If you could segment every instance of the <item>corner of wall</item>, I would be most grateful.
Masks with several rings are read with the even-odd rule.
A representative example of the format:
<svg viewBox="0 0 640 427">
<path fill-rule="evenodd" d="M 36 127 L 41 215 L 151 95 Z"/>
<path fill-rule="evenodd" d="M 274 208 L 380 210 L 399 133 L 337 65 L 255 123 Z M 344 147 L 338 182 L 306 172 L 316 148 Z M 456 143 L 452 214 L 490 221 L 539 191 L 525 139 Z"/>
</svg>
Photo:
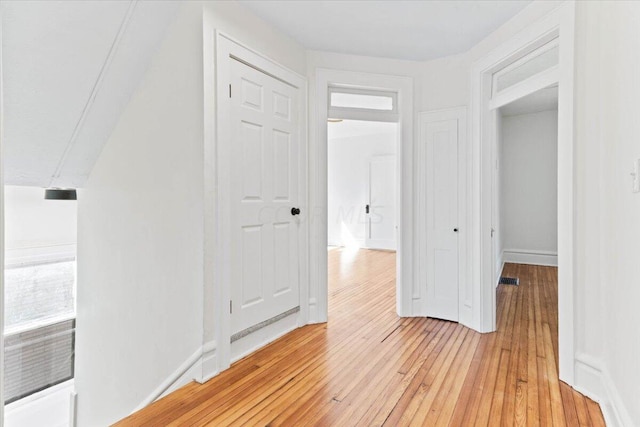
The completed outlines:
<svg viewBox="0 0 640 427">
<path fill-rule="evenodd" d="M 607 370 L 600 360 L 583 353 L 577 353 L 575 359 L 575 380 L 574 389 L 600 404 L 601 409 L 607 426 L 614 427 L 631 427 L 634 425 L 630 415 Z"/>
</svg>

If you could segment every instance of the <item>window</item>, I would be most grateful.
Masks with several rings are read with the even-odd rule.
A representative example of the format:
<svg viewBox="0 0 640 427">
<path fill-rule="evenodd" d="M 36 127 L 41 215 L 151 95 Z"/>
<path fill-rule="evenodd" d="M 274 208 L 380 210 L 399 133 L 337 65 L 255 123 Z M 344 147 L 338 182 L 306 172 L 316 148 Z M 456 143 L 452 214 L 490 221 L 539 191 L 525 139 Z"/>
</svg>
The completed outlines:
<svg viewBox="0 0 640 427">
<path fill-rule="evenodd" d="M 558 39 L 556 38 L 520 59 L 507 66 L 493 75 L 493 93 L 494 95 L 530 78 L 538 74 L 557 66 L 559 62 L 559 52 Z"/>
<path fill-rule="evenodd" d="M 5 235 L 4 296 L 4 392 L 5 404 L 9 404 L 63 382 L 70 380 L 74 377 L 74 358 L 76 297 L 76 201 L 45 200 L 42 188 L 5 186 Z"/>
<path fill-rule="evenodd" d="M 397 104 L 397 93 L 392 92 L 364 89 L 360 89 L 337 87 L 329 87 L 329 117 L 337 119 L 366 120 L 392 122 L 396 122 L 399 120 Z"/>
<path fill-rule="evenodd" d="M 331 92 L 330 106 L 345 108 L 368 109 L 387 111 L 392 111 L 394 108 L 394 100 L 392 96 L 380 95 L 375 95 L 359 93 Z"/>
</svg>

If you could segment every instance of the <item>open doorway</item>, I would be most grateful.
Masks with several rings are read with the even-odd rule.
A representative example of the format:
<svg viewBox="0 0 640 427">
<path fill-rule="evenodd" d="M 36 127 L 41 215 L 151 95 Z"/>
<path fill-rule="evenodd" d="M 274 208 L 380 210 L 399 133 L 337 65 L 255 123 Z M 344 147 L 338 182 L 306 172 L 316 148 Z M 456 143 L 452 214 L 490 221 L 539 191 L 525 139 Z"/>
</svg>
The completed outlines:
<svg viewBox="0 0 640 427">
<path fill-rule="evenodd" d="M 494 238 L 494 252 L 497 276 L 515 275 L 513 271 L 508 274 L 502 270 L 506 264 L 519 264 L 558 267 L 558 85 L 542 89 L 499 108 L 498 115 L 495 186 L 494 213 L 494 222 L 497 226 Z"/>
<path fill-rule="evenodd" d="M 317 121 L 312 121 L 312 135 L 317 139 L 309 145 L 309 158 L 314 160 L 309 163 L 309 209 L 312 214 L 310 219 L 309 288 L 309 323 L 322 323 L 328 320 L 329 281 L 328 276 L 328 151 L 328 119 L 334 119 L 397 123 L 396 156 L 396 178 L 395 193 L 397 198 L 396 225 L 396 248 L 395 289 L 391 297 L 396 309 L 394 315 L 405 317 L 421 315 L 420 304 L 424 296 L 413 287 L 414 265 L 414 189 L 413 86 L 412 78 L 386 75 L 323 69 L 318 69 L 316 91 Z"/>
<path fill-rule="evenodd" d="M 374 121 L 339 119 L 333 118 L 328 120 L 328 214 L 327 218 L 328 242 L 328 264 L 329 314 L 335 306 L 343 305 L 352 293 L 382 293 L 391 292 L 395 297 L 398 199 L 397 190 L 397 151 L 399 136 L 397 123 Z M 390 298 L 389 309 L 393 310 L 394 301 Z"/>
</svg>

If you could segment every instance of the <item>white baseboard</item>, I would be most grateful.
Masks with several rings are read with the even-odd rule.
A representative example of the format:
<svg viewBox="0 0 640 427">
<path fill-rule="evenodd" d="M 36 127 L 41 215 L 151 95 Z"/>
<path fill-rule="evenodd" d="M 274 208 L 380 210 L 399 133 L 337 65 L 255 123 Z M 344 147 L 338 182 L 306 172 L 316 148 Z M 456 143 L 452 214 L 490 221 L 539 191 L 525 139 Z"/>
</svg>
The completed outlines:
<svg viewBox="0 0 640 427">
<path fill-rule="evenodd" d="M 145 399 L 138 405 L 132 413 L 140 410 L 162 397 L 167 395 L 194 380 L 200 383 L 208 381 L 219 373 L 217 357 L 217 345 L 215 341 L 210 341 L 197 350 L 186 360 Z M 255 351 L 298 327 L 299 311 L 240 339 L 231 344 L 231 359 L 232 363 Z"/>
<path fill-rule="evenodd" d="M 599 403 L 607 426 L 612 427 L 633 427 L 634 425 L 628 412 L 606 368 L 602 365 L 600 361 L 588 355 L 581 353 L 577 353 L 575 360 L 575 382 L 574 389 L 595 401 Z"/>
<path fill-rule="evenodd" d="M 497 276 L 495 279 L 495 284 L 496 288 L 498 287 L 502 273 L 504 269 L 505 264 L 504 257 L 504 252 L 502 252 L 498 263 L 497 266 L 498 266 L 497 271 Z"/>
<path fill-rule="evenodd" d="M 217 344 L 215 341 L 211 341 L 203 346 L 202 365 L 202 374 L 200 378 L 195 380 L 200 383 L 204 383 L 211 379 L 219 373 L 218 363 L 217 356 Z"/>
<path fill-rule="evenodd" d="M 202 347 L 200 347 L 168 377 L 145 399 L 136 407 L 132 413 L 137 412 L 165 395 L 187 384 L 197 378 L 201 377 L 202 370 L 201 366 L 202 354 Z"/>
<path fill-rule="evenodd" d="M 515 249 L 509 249 L 503 251 L 503 262 L 508 263 L 528 264 L 532 265 L 553 266 L 558 267 L 557 254 L 555 252 L 531 250 Z"/>
</svg>

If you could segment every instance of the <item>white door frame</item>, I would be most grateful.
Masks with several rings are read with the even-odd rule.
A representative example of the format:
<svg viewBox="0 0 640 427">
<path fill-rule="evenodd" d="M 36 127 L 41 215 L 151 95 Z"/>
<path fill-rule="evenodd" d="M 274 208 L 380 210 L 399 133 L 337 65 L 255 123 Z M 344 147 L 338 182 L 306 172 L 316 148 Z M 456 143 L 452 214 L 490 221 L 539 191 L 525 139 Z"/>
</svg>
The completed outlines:
<svg viewBox="0 0 640 427">
<path fill-rule="evenodd" d="M 414 249 L 413 229 L 414 207 L 413 199 L 414 167 L 413 144 L 413 78 L 406 77 L 336 70 L 320 68 L 316 70 L 315 101 L 316 110 L 311 135 L 315 136 L 315 140 L 310 147 L 310 205 L 313 211 L 311 220 L 309 280 L 309 310 L 310 322 L 317 323 L 326 322 L 328 318 L 327 245 L 328 240 L 327 205 L 327 148 L 328 90 L 331 85 L 395 92 L 398 94 L 399 117 L 399 130 L 398 147 L 396 151 L 397 161 L 397 191 L 399 214 L 396 219 L 398 227 L 397 241 L 396 302 L 397 311 L 400 316 L 410 316 L 417 315 L 412 306 L 413 263 Z"/>
<path fill-rule="evenodd" d="M 562 6 L 540 20 L 526 28 L 510 40 L 473 64 L 471 76 L 472 100 L 471 118 L 472 140 L 472 173 L 469 183 L 472 195 L 472 216 L 473 220 L 471 280 L 478 285 L 474 287 L 472 304 L 473 310 L 472 327 L 484 333 L 496 330 L 496 301 L 494 269 L 492 262 L 492 180 L 493 168 L 492 159 L 494 155 L 497 126 L 496 111 L 491 109 L 490 103 L 492 74 L 555 37 L 559 37 L 559 53 L 558 76 L 559 84 L 558 159 L 558 254 L 559 276 L 558 315 L 559 327 L 559 365 L 560 379 L 569 384 L 574 384 L 574 279 L 575 273 L 574 250 L 574 214 L 575 210 L 574 193 L 575 184 L 574 171 L 573 98 L 574 82 L 574 35 L 575 3 L 566 1 Z"/>
<path fill-rule="evenodd" d="M 299 244 L 300 251 L 299 270 L 300 292 L 300 310 L 297 323 L 300 327 L 308 322 L 308 223 L 308 219 L 307 130 L 306 122 L 307 108 L 307 89 L 306 78 L 283 66 L 222 32 L 216 31 L 205 44 L 204 72 L 205 88 L 204 106 L 205 116 L 204 172 L 205 180 L 205 242 L 203 360 L 201 381 L 205 381 L 231 365 L 231 326 L 230 315 L 231 285 L 230 281 L 231 231 L 230 222 L 231 214 L 230 157 L 229 143 L 231 136 L 230 118 L 231 106 L 229 95 L 230 79 L 229 60 L 233 58 L 291 85 L 299 90 L 300 125 L 299 130 L 299 201 L 301 213 Z M 205 47 L 215 47 L 215 54 Z"/>
<path fill-rule="evenodd" d="M 467 261 L 470 257 L 470 246 L 468 242 L 471 228 L 471 219 L 467 212 L 468 201 L 467 182 L 468 147 L 467 126 L 467 106 L 461 106 L 452 108 L 419 113 L 420 136 L 416 149 L 416 158 L 420 166 L 416 168 L 416 181 L 417 207 L 416 225 L 417 235 L 422 236 L 417 243 L 417 252 L 416 275 L 419 283 L 425 284 L 424 292 L 428 282 L 427 259 L 427 240 L 429 239 L 427 223 L 428 219 L 427 202 L 427 188 L 426 184 L 428 171 L 426 167 L 426 139 L 425 124 L 449 120 L 457 120 L 458 124 L 458 263 L 458 322 L 472 328 L 471 281 L 466 279 Z M 427 313 L 426 299 L 421 312 Z"/>
<path fill-rule="evenodd" d="M 2 43 L 2 8 L 0 5 L 0 265 L 4 267 L 4 256 L 5 252 L 4 247 L 4 176 L 3 171 L 4 167 L 3 150 L 3 125 L 4 117 L 3 88 Z M 3 425 L 4 413 L 4 339 L 0 339 L 0 344 L 0 371 L 0 426 Z M 0 274 L 0 313 L 3 313 L 0 317 L 0 334 L 4 335 L 4 274 Z"/>
</svg>

